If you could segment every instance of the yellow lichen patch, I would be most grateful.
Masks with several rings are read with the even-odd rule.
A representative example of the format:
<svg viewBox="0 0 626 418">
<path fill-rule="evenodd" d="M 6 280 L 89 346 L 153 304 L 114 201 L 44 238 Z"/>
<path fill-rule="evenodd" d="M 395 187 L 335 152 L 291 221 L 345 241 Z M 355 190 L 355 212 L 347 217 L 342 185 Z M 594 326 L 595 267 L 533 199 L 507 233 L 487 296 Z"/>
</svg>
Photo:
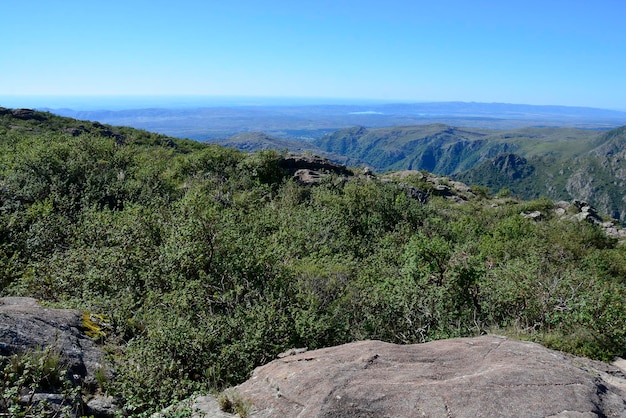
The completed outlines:
<svg viewBox="0 0 626 418">
<path fill-rule="evenodd" d="M 106 337 L 106 332 L 102 329 L 107 327 L 104 315 L 93 314 L 85 311 L 82 318 L 82 327 L 86 335 L 94 339 L 102 339 Z"/>
</svg>

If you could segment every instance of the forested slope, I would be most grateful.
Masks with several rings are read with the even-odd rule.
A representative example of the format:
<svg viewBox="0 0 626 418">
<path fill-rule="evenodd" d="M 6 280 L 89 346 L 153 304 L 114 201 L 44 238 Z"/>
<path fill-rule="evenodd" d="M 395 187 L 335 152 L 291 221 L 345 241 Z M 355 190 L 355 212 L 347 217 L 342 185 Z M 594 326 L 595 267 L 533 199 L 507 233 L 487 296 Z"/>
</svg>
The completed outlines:
<svg viewBox="0 0 626 418">
<path fill-rule="evenodd" d="M 600 134 L 595 140 L 587 142 L 587 146 L 570 156 L 561 156 L 550 153 L 545 154 L 534 152 L 526 158 L 517 154 L 506 153 L 484 162 L 465 172 L 453 175 L 458 180 L 488 187 L 495 192 L 501 189 L 507 189 L 521 198 L 530 199 L 540 196 L 546 196 L 552 199 L 577 199 L 589 201 L 601 211 L 622 222 L 626 222 L 626 204 L 624 193 L 626 182 L 626 126 Z"/>
<path fill-rule="evenodd" d="M 538 341 L 557 349 L 603 359 L 626 355 L 626 250 L 592 224 L 559 219 L 550 200 L 520 201 L 510 198 L 489 199 L 480 188 L 454 199 L 436 195 L 446 186 L 434 187 L 417 174 L 384 180 L 370 175 L 326 175 L 317 186 L 299 184 L 279 165 L 282 155 L 271 150 L 248 154 L 230 149 L 173 139 L 141 131 L 90 124 L 43 114 L 4 110 L 0 117 L 0 294 L 32 296 L 51 304 L 77 308 L 102 317 L 100 338 L 118 371 L 98 389 L 119 396 L 128 415 L 146 414 L 194 392 L 216 389 L 245 380 L 252 369 L 291 347 L 319 348 L 362 339 L 407 343 L 496 332 Z M 544 215 L 541 220 L 526 219 L 520 213 L 538 210 Z M 428 200 L 412 198 L 416 189 L 430 196 Z M 11 367 L 10 358 L 1 358 L 5 372 Z"/>
</svg>

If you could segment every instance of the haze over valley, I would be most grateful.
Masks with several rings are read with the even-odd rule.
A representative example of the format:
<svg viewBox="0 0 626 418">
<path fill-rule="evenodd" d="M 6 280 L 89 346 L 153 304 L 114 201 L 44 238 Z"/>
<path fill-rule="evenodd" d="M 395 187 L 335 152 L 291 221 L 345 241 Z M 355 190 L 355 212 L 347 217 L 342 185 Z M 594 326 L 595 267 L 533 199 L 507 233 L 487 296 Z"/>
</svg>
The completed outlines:
<svg viewBox="0 0 626 418">
<path fill-rule="evenodd" d="M 20 104 L 24 107 L 33 107 L 65 116 L 121 126 L 129 126 L 183 138 L 202 140 L 227 137 L 244 132 L 261 132 L 281 138 L 306 140 L 318 138 L 334 130 L 361 125 L 370 128 L 438 123 L 460 127 L 506 129 L 534 126 L 569 127 L 592 129 L 609 129 L 626 124 L 626 112 L 604 109 L 564 106 L 538 106 L 518 104 L 465 102 L 395 103 L 379 101 L 316 99 L 182 97 L 176 98 L 159 97 L 145 98 L 121 97 L 117 99 L 95 97 L 64 102 L 69 105 L 74 104 L 76 108 L 50 107 L 63 103 L 63 99 L 15 100 L 4 100 L 9 103 Z"/>
</svg>

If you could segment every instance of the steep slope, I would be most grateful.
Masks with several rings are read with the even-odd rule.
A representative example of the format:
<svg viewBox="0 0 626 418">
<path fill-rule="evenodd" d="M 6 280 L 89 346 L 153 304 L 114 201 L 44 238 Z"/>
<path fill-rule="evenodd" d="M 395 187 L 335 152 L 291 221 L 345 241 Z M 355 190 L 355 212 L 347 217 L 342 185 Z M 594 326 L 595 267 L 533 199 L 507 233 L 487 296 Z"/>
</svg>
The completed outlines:
<svg viewBox="0 0 626 418">
<path fill-rule="evenodd" d="M 625 193 L 626 181 L 626 126 L 608 132 L 601 137 L 600 145 L 591 151 L 583 158 L 577 159 L 572 166 L 574 172 L 567 179 L 565 187 L 570 195 L 578 194 L 582 198 L 593 202 L 601 210 L 624 222 L 626 218 L 626 197 Z"/>
<path fill-rule="evenodd" d="M 505 152 L 514 152 L 526 157 L 537 155 L 549 155 L 557 157 L 572 157 L 586 153 L 598 145 L 598 131 L 563 128 L 524 128 L 505 131 L 458 128 L 442 124 L 431 125 L 403 126 L 390 128 L 372 129 L 357 127 L 341 130 L 323 137 L 314 143 L 324 150 L 353 157 L 365 161 L 380 171 L 409 169 L 424 170 L 446 175 L 468 170 L 487 160 Z"/>
<path fill-rule="evenodd" d="M 483 130 L 456 128 L 441 124 L 374 129 L 359 127 L 344 129 L 328 135 L 314 142 L 323 150 L 353 157 L 366 162 L 379 171 L 411 169 L 429 171 L 437 174 L 454 175 L 459 181 L 488 187 L 494 191 L 507 188 L 515 194 L 528 199 L 544 195 L 553 199 L 580 199 L 588 201 L 602 212 L 622 221 L 626 221 L 626 202 L 623 191 L 626 180 L 626 126 L 606 132 L 565 128 L 542 128 L 532 127 L 506 131 Z"/>
<path fill-rule="evenodd" d="M 602 134 L 588 142 L 587 147 L 594 147 L 589 151 L 574 157 L 566 158 L 549 155 L 535 155 L 527 159 L 519 155 L 503 154 L 472 169 L 454 176 L 459 181 L 488 187 L 495 191 L 506 188 L 523 198 L 533 198 L 544 195 L 552 199 L 578 199 L 590 202 L 601 211 L 622 222 L 626 221 L 626 200 L 624 194 L 626 183 L 626 126 Z"/>
<path fill-rule="evenodd" d="M 421 169 L 443 174 L 447 174 L 471 167 L 479 161 L 505 151 L 518 148 L 514 145 L 504 144 L 492 144 L 485 139 L 490 133 L 489 131 L 460 129 L 441 124 L 386 128 L 369 130 L 362 127 L 358 127 L 340 130 L 314 142 L 324 150 L 355 157 L 366 161 L 378 170 L 409 169 Z"/>
</svg>

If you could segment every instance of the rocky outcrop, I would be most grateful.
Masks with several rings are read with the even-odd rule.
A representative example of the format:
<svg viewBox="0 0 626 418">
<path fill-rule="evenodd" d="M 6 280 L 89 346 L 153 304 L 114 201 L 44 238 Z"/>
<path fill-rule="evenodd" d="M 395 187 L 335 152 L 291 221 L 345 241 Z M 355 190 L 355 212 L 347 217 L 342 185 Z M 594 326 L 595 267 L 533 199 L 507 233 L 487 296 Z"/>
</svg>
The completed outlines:
<svg viewBox="0 0 626 418">
<path fill-rule="evenodd" d="M 25 120 L 32 120 L 43 121 L 47 119 L 45 114 L 40 112 L 35 111 L 30 109 L 14 109 L 0 108 L 0 116 L 5 115 L 10 115 L 15 118 Z"/>
<path fill-rule="evenodd" d="M 0 357 L 46 349 L 50 349 L 59 354 L 68 367 L 67 379 L 74 385 L 80 385 L 84 395 L 96 392 L 98 384 L 96 376 L 105 377 L 112 375 L 112 370 L 104 358 L 104 352 L 93 339 L 86 335 L 87 327 L 93 331 L 94 325 L 90 323 L 89 316 L 79 310 L 46 308 L 40 305 L 35 299 L 19 297 L 0 297 Z M 115 410 L 113 399 L 99 398 L 89 413 L 98 416 L 114 415 L 106 412 Z M 27 395 L 25 401 L 36 401 L 40 398 L 50 403 L 62 395 L 54 393 L 39 393 L 31 398 Z M 107 403 L 104 412 L 97 409 L 98 405 Z"/>
<path fill-rule="evenodd" d="M 308 169 L 304 168 L 305 169 L 298 169 L 293 175 L 294 179 L 301 184 L 319 184 L 325 176 L 325 173 L 318 171 Z"/>
<path fill-rule="evenodd" d="M 598 214 L 597 210 L 586 202 L 578 200 L 575 200 L 571 203 L 560 201 L 555 204 L 557 206 L 554 212 L 563 219 L 570 219 L 582 222 L 585 221 L 596 225 L 603 229 L 604 233 L 608 236 L 619 240 L 622 242 L 626 241 L 626 230 L 619 225 L 617 221 L 604 221 Z M 574 212 L 573 215 L 569 213 Z"/>
<path fill-rule="evenodd" d="M 286 169 L 295 171 L 299 169 L 307 169 L 319 171 L 333 172 L 339 174 L 345 174 L 343 175 L 351 174 L 345 165 L 334 163 L 327 159 L 322 157 L 310 154 L 295 154 L 289 153 L 279 161 L 279 166 Z"/>
<path fill-rule="evenodd" d="M 600 217 L 596 209 L 584 201 L 575 200 L 572 202 L 562 201 L 558 201 L 554 203 L 553 213 L 562 220 L 567 220 L 581 222 L 588 222 L 598 226 L 608 237 L 617 239 L 621 243 L 626 243 L 626 230 L 620 226 L 617 220 L 605 221 Z M 539 211 L 520 212 L 520 215 L 525 218 L 540 222 L 546 218 L 545 214 Z"/>
<path fill-rule="evenodd" d="M 343 176 L 353 175 L 345 165 L 336 164 L 325 158 L 310 154 L 297 154 L 289 153 L 278 162 L 279 166 L 292 174 L 297 181 L 302 184 L 319 184 L 325 176 L 329 174 L 335 174 Z"/>
<path fill-rule="evenodd" d="M 522 212 L 521 215 L 525 218 L 530 219 L 535 221 L 539 221 L 545 219 L 544 215 L 539 211 L 532 211 L 528 212 Z"/>
<path fill-rule="evenodd" d="M 414 170 L 404 170 L 387 174 L 381 178 L 384 181 L 397 181 L 403 185 L 416 191 L 407 191 L 410 197 L 415 198 L 424 203 L 428 200 L 428 195 L 439 196 L 455 202 L 460 203 L 476 198 L 476 195 L 472 192 L 470 187 L 464 183 L 452 180 L 447 177 L 442 177 Z M 424 184 L 424 191 L 419 190 L 402 182 L 410 177 Z"/>
<path fill-rule="evenodd" d="M 376 341 L 364 341 L 286 356 L 256 369 L 251 379 L 231 390 L 250 405 L 251 417 L 428 417 L 506 417 L 517 416 L 540 417 L 597 417 L 626 416 L 626 375 L 619 369 L 610 365 L 553 351 L 533 343 L 514 341 L 500 336 L 484 336 L 475 338 L 452 339 L 413 345 L 398 345 Z M 196 409 L 205 402 L 206 398 L 199 398 L 195 404 Z M 197 414 L 207 412 L 210 416 L 217 411 L 199 409 Z"/>
</svg>

